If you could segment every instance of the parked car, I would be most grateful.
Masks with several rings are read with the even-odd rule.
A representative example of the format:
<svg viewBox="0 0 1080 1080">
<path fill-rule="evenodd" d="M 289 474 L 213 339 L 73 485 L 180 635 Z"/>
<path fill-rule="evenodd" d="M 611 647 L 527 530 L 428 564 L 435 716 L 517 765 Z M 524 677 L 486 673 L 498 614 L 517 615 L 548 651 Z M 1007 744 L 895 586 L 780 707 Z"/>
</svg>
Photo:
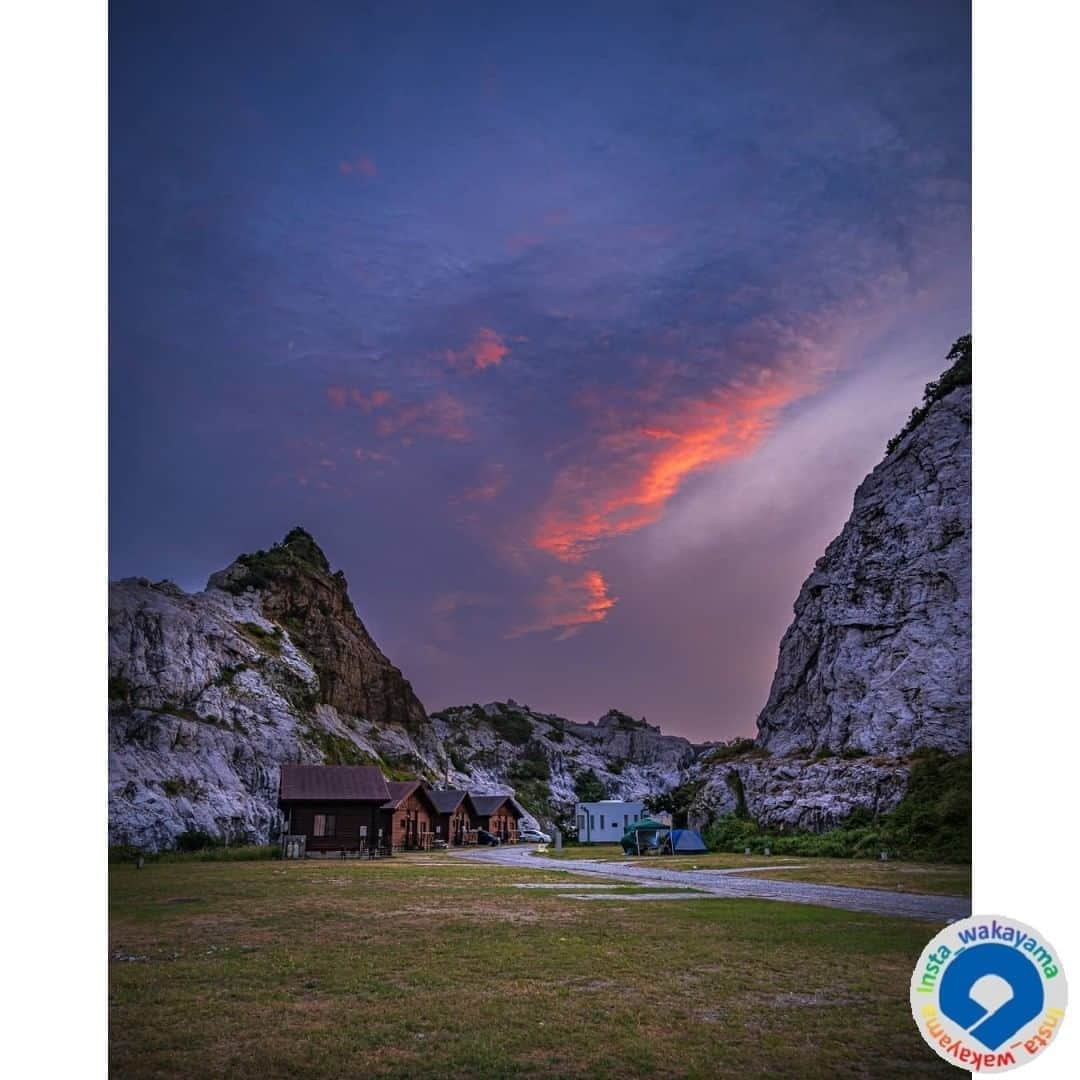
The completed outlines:
<svg viewBox="0 0 1080 1080">
<path fill-rule="evenodd" d="M 477 840 L 480 845 L 488 845 L 497 846 L 502 842 L 499 838 L 486 830 L 480 829 L 477 834 Z"/>
<path fill-rule="evenodd" d="M 520 831 L 519 836 L 521 840 L 525 842 L 548 843 L 552 842 L 551 836 L 537 829 L 525 828 Z"/>
</svg>

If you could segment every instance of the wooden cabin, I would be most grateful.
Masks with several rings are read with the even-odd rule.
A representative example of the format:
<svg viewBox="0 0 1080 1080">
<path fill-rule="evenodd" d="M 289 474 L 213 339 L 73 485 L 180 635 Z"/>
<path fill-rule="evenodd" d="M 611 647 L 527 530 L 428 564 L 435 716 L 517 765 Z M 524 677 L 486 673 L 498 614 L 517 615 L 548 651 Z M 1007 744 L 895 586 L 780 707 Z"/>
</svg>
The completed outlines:
<svg viewBox="0 0 1080 1080">
<path fill-rule="evenodd" d="M 436 807 L 438 815 L 435 821 L 435 839 L 444 841 L 449 845 L 458 845 L 476 842 L 477 816 L 476 809 L 468 792 L 460 789 L 434 790 L 430 788 L 427 793 Z"/>
<path fill-rule="evenodd" d="M 393 850 L 425 850 L 430 847 L 435 836 L 435 826 L 439 811 L 420 780 L 406 781 L 387 781 L 391 798 L 383 805 L 384 825 Z"/>
<path fill-rule="evenodd" d="M 478 827 L 486 830 L 504 842 L 517 842 L 520 823 L 526 812 L 512 795 L 505 794 L 497 795 L 473 795 L 472 800 L 477 813 Z"/>
<path fill-rule="evenodd" d="M 279 792 L 279 806 L 285 818 L 285 834 L 293 836 L 305 836 L 307 853 L 318 854 L 333 852 L 364 852 L 389 850 L 389 831 L 384 808 L 391 799 L 391 792 L 380 770 L 372 766 L 282 765 Z"/>
</svg>

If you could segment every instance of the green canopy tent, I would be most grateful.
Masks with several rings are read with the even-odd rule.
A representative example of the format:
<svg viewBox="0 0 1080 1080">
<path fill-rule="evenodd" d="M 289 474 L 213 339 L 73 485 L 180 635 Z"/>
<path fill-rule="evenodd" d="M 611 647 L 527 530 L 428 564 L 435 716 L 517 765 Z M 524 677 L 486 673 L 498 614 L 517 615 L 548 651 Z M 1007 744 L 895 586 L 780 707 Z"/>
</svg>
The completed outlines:
<svg viewBox="0 0 1080 1080">
<path fill-rule="evenodd" d="M 626 854 L 641 854 L 646 851 L 659 849 L 667 839 L 670 832 L 670 826 L 652 819 L 645 818 L 628 826 L 624 833 L 620 843 Z"/>
</svg>

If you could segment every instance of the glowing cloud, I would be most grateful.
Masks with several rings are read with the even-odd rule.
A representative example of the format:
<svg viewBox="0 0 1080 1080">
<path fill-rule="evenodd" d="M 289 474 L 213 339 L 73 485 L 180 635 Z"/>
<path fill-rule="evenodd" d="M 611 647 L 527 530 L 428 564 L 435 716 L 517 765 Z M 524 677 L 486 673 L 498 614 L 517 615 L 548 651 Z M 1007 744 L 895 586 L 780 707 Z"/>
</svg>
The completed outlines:
<svg viewBox="0 0 1080 1080">
<path fill-rule="evenodd" d="M 617 598 L 610 595 L 606 581 L 598 570 L 588 570 L 576 577 L 565 577 L 557 574 L 547 577 L 544 591 L 537 595 L 534 602 L 538 613 L 537 618 L 510 631 L 505 637 L 514 638 L 527 634 L 559 630 L 555 640 L 565 640 L 579 633 L 585 626 L 604 621 L 617 602 Z"/>
<path fill-rule="evenodd" d="M 376 423 L 376 433 L 383 438 L 399 436 L 405 445 L 409 445 L 416 436 L 424 435 L 440 438 L 454 442 L 465 442 L 471 438 L 465 407 L 458 399 L 448 394 L 442 394 L 435 398 L 404 405 L 380 415 Z"/>
<path fill-rule="evenodd" d="M 448 363 L 459 370 L 470 372 L 498 366 L 510 352 L 502 337 L 493 329 L 481 327 L 469 343 L 460 350 L 447 350 L 445 355 Z"/>
<path fill-rule="evenodd" d="M 604 420 L 605 428 L 588 460 L 563 467 L 556 476 L 532 539 L 534 547 L 568 563 L 582 560 L 603 541 L 638 530 L 659 520 L 668 502 L 690 476 L 710 466 L 750 454 L 770 430 L 784 407 L 814 389 L 814 378 L 760 368 L 754 375 L 716 390 L 704 398 L 677 403 L 654 417 L 621 418 L 610 410 Z M 647 392 L 640 397 L 655 406 L 654 395 Z"/>
</svg>

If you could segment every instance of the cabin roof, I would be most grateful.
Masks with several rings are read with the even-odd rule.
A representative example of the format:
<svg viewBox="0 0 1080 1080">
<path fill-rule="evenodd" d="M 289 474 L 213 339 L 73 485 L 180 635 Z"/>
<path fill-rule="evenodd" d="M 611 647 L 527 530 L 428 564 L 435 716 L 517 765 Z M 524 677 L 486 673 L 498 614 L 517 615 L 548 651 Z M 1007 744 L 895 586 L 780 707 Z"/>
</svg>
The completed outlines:
<svg viewBox="0 0 1080 1080">
<path fill-rule="evenodd" d="M 467 791 L 459 789 L 448 789 L 442 790 L 428 789 L 428 794 L 439 813 L 451 813 L 457 809 L 465 799 L 470 799 L 470 805 L 472 801 Z"/>
<path fill-rule="evenodd" d="M 518 817 L 525 816 L 525 811 L 511 794 L 483 795 L 470 794 L 474 805 L 478 814 L 482 816 L 488 816 L 493 813 L 506 803 L 510 802 L 512 812 Z"/>
<path fill-rule="evenodd" d="M 288 801 L 356 801 L 385 803 L 392 795 L 383 776 L 377 766 L 299 765 L 283 765 L 281 769 L 280 788 L 280 799 Z"/>
<path fill-rule="evenodd" d="M 434 809 L 439 809 L 431 797 L 431 793 L 420 780 L 411 780 L 409 781 L 386 781 L 391 796 L 383 805 L 382 809 L 392 810 L 398 807 L 415 792 L 419 795 Z"/>
</svg>

